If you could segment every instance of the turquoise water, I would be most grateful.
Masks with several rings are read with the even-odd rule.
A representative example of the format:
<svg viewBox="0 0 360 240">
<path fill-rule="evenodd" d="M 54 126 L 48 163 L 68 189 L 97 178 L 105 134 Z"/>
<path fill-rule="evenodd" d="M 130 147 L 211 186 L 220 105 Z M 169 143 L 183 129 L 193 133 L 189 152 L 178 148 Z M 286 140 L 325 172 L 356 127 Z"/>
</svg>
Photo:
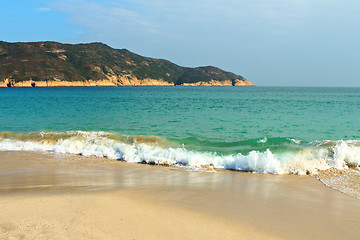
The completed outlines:
<svg viewBox="0 0 360 240">
<path fill-rule="evenodd" d="M 214 158 L 220 157 L 224 159 L 232 157 L 238 159 L 240 155 L 246 159 L 255 152 L 259 155 L 256 163 L 266 164 L 268 156 L 262 156 L 271 153 L 282 165 L 286 156 L 303 154 L 305 148 L 311 152 L 310 157 L 304 157 L 304 160 L 323 158 L 327 161 L 340 149 L 348 148 L 347 153 L 351 152 L 351 156 L 343 157 L 346 166 L 359 163 L 360 117 L 360 88 L 292 88 L 268 87 L 98 87 L 71 88 L 0 88 L 0 149 L 12 149 L 16 145 L 14 141 L 25 143 L 59 145 L 60 141 L 80 135 L 84 136 L 83 142 L 89 141 L 89 133 L 93 142 L 100 137 L 116 143 L 134 147 L 137 152 L 143 143 L 154 150 L 160 148 L 165 151 L 177 149 L 185 154 L 200 154 L 198 158 L 208 158 L 204 163 L 216 166 Z M 179 160 L 178 156 L 175 160 L 175 164 L 192 165 L 186 160 Z M 124 151 L 120 152 L 117 158 L 126 159 Z M 142 153 L 142 161 L 148 162 L 146 153 Z M 157 157 L 172 158 L 157 152 Z M 51 138 L 55 143 L 44 142 Z M 157 137 L 146 138 L 141 135 Z M 55 137 L 48 134 L 59 134 Z"/>
</svg>

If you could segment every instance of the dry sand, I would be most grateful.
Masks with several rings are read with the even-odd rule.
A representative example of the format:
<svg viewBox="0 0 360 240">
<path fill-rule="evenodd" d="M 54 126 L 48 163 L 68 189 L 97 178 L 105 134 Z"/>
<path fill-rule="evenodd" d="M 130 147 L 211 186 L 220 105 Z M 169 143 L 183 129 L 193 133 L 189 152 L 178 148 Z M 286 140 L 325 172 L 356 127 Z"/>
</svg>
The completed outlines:
<svg viewBox="0 0 360 240">
<path fill-rule="evenodd" d="M 181 171 L 165 167 L 131 164 L 100 158 L 93 158 L 69 155 L 20 152 L 0 152 L 0 239 L 358 239 L 360 235 L 360 201 L 326 187 L 318 181 L 308 176 L 282 176 L 254 174 L 225 171 L 213 173 Z"/>
<path fill-rule="evenodd" d="M 40 194 L 7 196 L 0 199 L 1 212 L 0 219 L 0 239 L 130 239 L 252 239 L 267 239 L 271 236 L 266 235 L 232 222 L 219 219 L 202 214 L 171 206 L 124 191 L 111 192 L 97 192 L 72 194 L 68 193 L 58 194 Z"/>
</svg>

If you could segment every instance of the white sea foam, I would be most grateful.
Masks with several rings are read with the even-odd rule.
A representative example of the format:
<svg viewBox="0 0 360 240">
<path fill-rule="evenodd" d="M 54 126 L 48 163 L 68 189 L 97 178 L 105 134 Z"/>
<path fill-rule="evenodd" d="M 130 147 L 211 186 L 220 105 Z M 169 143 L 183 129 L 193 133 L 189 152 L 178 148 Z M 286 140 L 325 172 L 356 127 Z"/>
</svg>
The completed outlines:
<svg viewBox="0 0 360 240">
<path fill-rule="evenodd" d="M 296 144 L 300 144 L 302 142 L 300 140 L 292 139 L 293 138 L 289 138 L 287 139 Z"/>
<path fill-rule="evenodd" d="M 264 139 L 260 139 L 256 142 L 261 143 L 266 143 L 268 139 L 267 138 L 267 137 L 262 138 Z"/>
<path fill-rule="evenodd" d="M 319 170 L 324 170 L 332 168 L 341 170 L 353 166 L 360 166 L 360 145 L 359 141 L 327 141 L 317 142 L 311 147 L 307 147 L 300 151 L 287 152 L 279 154 L 272 153 L 269 149 L 263 152 L 252 151 L 245 155 L 240 154 L 234 155 L 220 155 L 215 153 L 190 151 L 183 147 L 175 148 L 165 148 L 149 145 L 145 143 L 135 143 L 131 144 L 122 142 L 108 138 L 108 134 L 101 132 L 71 132 L 71 137 L 54 141 L 28 141 L 12 139 L 0 138 L 0 150 L 43 151 L 62 153 L 79 154 L 87 156 L 91 156 L 106 157 L 112 159 L 120 159 L 129 162 L 138 162 L 153 164 L 166 164 L 190 168 L 197 169 L 210 165 L 217 169 L 226 169 L 261 173 L 284 174 L 300 174 L 315 173 Z"/>
</svg>

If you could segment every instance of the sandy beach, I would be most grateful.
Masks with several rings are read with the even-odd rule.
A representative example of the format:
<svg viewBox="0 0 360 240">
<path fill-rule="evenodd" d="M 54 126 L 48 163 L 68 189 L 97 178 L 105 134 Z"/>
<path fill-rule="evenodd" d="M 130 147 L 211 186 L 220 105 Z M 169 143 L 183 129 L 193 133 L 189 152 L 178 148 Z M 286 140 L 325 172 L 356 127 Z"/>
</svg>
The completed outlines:
<svg viewBox="0 0 360 240">
<path fill-rule="evenodd" d="M 2 206 L 0 239 L 256 239 L 273 238 L 268 235 L 232 222 L 219 219 L 158 202 L 154 199 L 148 199 L 143 196 L 130 193 L 126 191 L 68 194 L 33 194 L 2 197 L 0 201 Z"/>
<path fill-rule="evenodd" d="M 356 199 L 324 186 L 321 182 L 308 176 L 295 176 L 245 173 L 228 171 L 206 172 L 187 171 L 168 167 L 132 164 L 101 158 L 62 154 L 50 154 L 31 152 L 0 152 L 0 239 L 358 239 L 360 232 L 360 201 Z"/>
</svg>

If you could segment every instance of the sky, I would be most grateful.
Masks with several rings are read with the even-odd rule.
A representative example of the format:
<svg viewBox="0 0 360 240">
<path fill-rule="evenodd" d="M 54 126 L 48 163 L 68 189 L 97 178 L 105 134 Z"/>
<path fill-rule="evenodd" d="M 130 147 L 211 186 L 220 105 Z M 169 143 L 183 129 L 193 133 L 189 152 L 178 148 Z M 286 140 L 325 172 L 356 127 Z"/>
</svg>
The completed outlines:
<svg viewBox="0 0 360 240">
<path fill-rule="evenodd" d="M 68 43 L 102 42 L 114 48 L 120 49 L 125 48 L 142 56 L 167 59 L 181 66 L 192 67 L 213 65 L 241 75 L 258 86 L 329 86 L 360 87 L 360 1 L 355 0 L 145 0 L 1 0 L 0 29 L 0 41 L 12 42 L 53 41 Z"/>
</svg>

